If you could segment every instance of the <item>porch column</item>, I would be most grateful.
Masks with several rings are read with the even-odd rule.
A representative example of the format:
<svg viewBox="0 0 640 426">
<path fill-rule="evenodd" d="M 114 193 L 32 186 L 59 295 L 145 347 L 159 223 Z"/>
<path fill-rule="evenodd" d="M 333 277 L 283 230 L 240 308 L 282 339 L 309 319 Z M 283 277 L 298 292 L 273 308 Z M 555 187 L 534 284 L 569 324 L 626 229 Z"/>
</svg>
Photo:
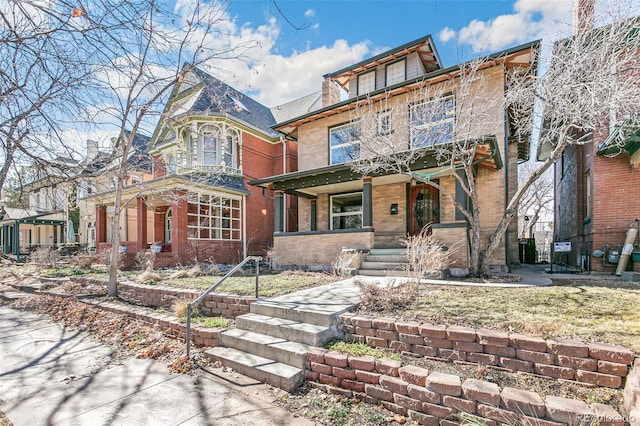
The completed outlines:
<svg viewBox="0 0 640 426">
<path fill-rule="evenodd" d="M 367 176 L 363 178 L 363 220 L 362 227 L 372 227 L 372 178 Z"/>
<path fill-rule="evenodd" d="M 20 222 L 16 221 L 14 226 L 13 227 L 13 237 L 12 235 L 13 241 L 13 254 L 17 256 L 19 259 L 20 255 L 20 236 L 19 223 Z"/>
<path fill-rule="evenodd" d="M 310 209 L 310 231 L 316 231 L 317 229 L 317 201 L 318 200 L 315 199 L 311 200 Z"/>
<path fill-rule="evenodd" d="M 107 222 L 107 209 L 106 205 L 99 204 L 101 205 L 96 205 L 96 220 L 95 224 L 96 240 L 96 248 L 99 243 L 106 242 L 107 240 L 107 234 L 106 230 Z"/>
<path fill-rule="evenodd" d="M 175 190 L 173 194 L 174 200 L 172 204 L 171 237 L 171 251 L 179 254 L 179 258 L 182 263 L 188 260 L 188 240 L 187 236 L 188 212 L 187 190 Z"/>
<path fill-rule="evenodd" d="M 284 231 L 283 222 L 283 210 L 284 192 L 281 190 L 275 190 L 275 198 L 274 203 L 275 201 L 274 217 L 275 221 L 274 232 L 276 233 L 280 233 Z"/>
<path fill-rule="evenodd" d="M 137 207 L 136 211 L 137 227 L 137 233 L 136 247 L 137 251 L 141 251 L 146 249 L 147 239 L 147 210 L 146 197 L 140 196 L 136 198 Z"/>
<path fill-rule="evenodd" d="M 154 242 L 157 241 L 168 243 L 165 232 L 165 222 L 167 207 L 164 206 L 155 208 L 154 212 L 153 237 Z"/>
</svg>

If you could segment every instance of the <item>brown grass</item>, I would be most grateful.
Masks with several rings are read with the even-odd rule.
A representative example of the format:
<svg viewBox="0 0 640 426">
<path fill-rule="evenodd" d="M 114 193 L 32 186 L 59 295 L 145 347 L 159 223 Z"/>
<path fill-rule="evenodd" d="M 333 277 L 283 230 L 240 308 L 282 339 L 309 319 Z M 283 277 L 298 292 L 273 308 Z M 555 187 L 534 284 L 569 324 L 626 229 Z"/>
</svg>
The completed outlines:
<svg viewBox="0 0 640 426">
<path fill-rule="evenodd" d="M 592 279 L 588 280 L 566 280 L 547 287 L 498 288 L 427 285 L 419 286 L 415 300 L 401 312 L 401 318 L 415 319 L 438 324 L 463 325 L 524 333 L 544 337 L 565 337 L 588 342 L 596 341 L 621 345 L 640 353 L 640 285 L 616 281 Z M 362 311 L 380 312 L 363 305 Z"/>
</svg>

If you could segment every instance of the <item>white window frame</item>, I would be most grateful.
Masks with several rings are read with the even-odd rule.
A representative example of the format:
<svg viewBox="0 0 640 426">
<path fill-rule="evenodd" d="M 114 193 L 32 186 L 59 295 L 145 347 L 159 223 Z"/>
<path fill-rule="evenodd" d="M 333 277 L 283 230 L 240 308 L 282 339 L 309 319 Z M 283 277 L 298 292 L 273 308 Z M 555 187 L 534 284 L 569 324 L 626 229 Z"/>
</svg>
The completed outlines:
<svg viewBox="0 0 640 426">
<path fill-rule="evenodd" d="M 391 86 L 398 83 L 402 82 L 406 80 L 406 61 L 407 60 L 403 59 L 392 63 L 386 66 L 386 86 Z"/>
<path fill-rule="evenodd" d="M 206 194 L 189 192 L 188 196 L 189 210 L 187 214 L 187 232 L 189 240 L 210 240 L 241 241 L 241 208 L 242 198 L 232 196 L 228 194 Z"/>
<path fill-rule="evenodd" d="M 358 159 L 360 155 L 360 139 L 358 136 L 356 139 L 354 135 L 360 136 L 360 122 L 357 121 L 333 127 L 329 129 L 330 164 L 341 164 Z M 348 131 L 345 135 L 345 141 L 334 144 L 334 135 L 336 135 L 340 132 L 344 132 Z M 338 153 L 342 151 L 350 159 L 342 160 L 340 158 L 334 157 L 334 153 Z M 348 153 L 348 149 L 352 147 L 356 149 L 357 155 L 352 155 Z"/>
<path fill-rule="evenodd" d="M 376 89 L 376 70 L 365 72 L 357 76 L 357 94 L 361 95 L 372 92 Z"/>
<path fill-rule="evenodd" d="M 416 104 L 411 105 L 410 110 L 410 145 L 411 149 L 432 147 L 433 146 L 452 142 L 455 132 L 455 115 L 456 111 L 454 94 L 450 94 L 445 96 Z M 440 132 L 438 128 L 444 128 L 449 127 L 448 132 L 444 133 Z"/>
<path fill-rule="evenodd" d="M 165 239 L 166 243 L 171 243 L 172 237 L 172 210 L 170 207 L 165 213 Z"/>
<path fill-rule="evenodd" d="M 338 229 L 359 229 L 362 227 L 363 213 L 363 192 L 354 192 L 352 193 L 339 194 L 330 196 L 330 218 L 329 224 L 331 230 Z M 334 200 L 342 198 L 353 197 L 357 195 L 361 196 L 360 197 L 360 210 L 355 211 L 339 212 L 334 212 Z M 359 216 L 360 220 L 360 227 L 356 228 L 334 228 L 334 218 L 345 217 L 349 216 Z"/>
</svg>

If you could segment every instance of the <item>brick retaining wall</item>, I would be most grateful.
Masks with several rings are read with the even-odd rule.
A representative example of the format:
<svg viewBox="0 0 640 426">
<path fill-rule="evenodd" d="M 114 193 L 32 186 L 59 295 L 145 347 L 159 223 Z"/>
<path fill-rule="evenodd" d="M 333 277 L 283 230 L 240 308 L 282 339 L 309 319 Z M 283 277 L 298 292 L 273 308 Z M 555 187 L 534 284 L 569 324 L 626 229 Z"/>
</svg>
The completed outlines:
<svg viewBox="0 0 640 426">
<path fill-rule="evenodd" d="M 119 314 L 122 314 L 150 324 L 155 325 L 164 333 L 179 339 L 186 340 L 186 323 L 182 323 L 171 314 L 167 314 L 147 312 L 142 309 L 129 306 L 124 307 L 115 303 L 90 300 L 82 300 L 83 303 L 98 307 L 103 310 Z M 220 328 L 215 328 L 205 327 L 195 324 L 191 324 L 191 340 L 197 346 L 217 346 L 219 342 L 219 333 L 226 329 Z"/>
<path fill-rule="evenodd" d="M 636 358 L 634 366 L 627 378 L 624 393 L 624 407 L 628 413 L 628 421 L 631 426 L 640 426 L 640 358 Z"/>
<path fill-rule="evenodd" d="M 200 290 L 194 290 L 177 288 L 158 285 L 147 285 L 130 282 L 120 282 L 118 285 L 118 297 L 123 300 L 128 302 L 145 306 L 160 307 L 167 309 L 171 309 L 174 302 L 178 300 L 191 301 L 198 297 L 203 292 Z M 205 316 L 222 316 L 228 318 L 232 318 L 249 312 L 249 308 L 250 304 L 256 301 L 256 297 L 239 296 L 234 296 L 223 294 L 211 293 L 204 298 L 200 309 Z"/>
<path fill-rule="evenodd" d="M 410 365 L 404 366 L 398 361 L 387 359 L 376 360 L 370 356 L 352 356 L 317 348 L 308 353 L 307 378 L 315 382 L 326 391 L 384 407 L 395 413 L 406 416 L 423 425 L 453 426 L 460 423 L 460 413 L 468 413 L 479 417 L 489 426 L 496 426 L 503 423 L 548 426 L 557 426 L 565 424 L 597 424 L 601 426 L 623 426 L 624 418 L 612 407 L 602 404 L 588 404 L 578 400 L 549 396 L 544 401 L 538 393 L 506 387 L 500 390 L 497 384 L 473 379 L 462 381 L 458 376 L 436 372 Z"/>
<path fill-rule="evenodd" d="M 341 316 L 343 327 L 347 340 L 364 343 L 373 347 L 389 348 L 398 352 L 444 360 L 462 361 L 492 366 L 549 377 L 576 381 L 582 383 L 613 388 L 621 387 L 635 356 L 632 350 L 619 346 L 597 343 L 586 344 L 578 341 L 563 339 L 546 339 L 514 333 L 457 326 L 448 327 L 412 321 L 400 321 L 390 318 L 379 318 L 346 313 Z"/>
</svg>

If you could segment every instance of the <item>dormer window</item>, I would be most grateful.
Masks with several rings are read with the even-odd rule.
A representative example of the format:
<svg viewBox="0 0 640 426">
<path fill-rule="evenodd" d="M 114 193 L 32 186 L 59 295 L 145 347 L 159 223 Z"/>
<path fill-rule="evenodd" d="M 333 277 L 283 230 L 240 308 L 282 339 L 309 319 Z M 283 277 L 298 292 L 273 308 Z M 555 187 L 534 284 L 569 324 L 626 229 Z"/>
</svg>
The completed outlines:
<svg viewBox="0 0 640 426">
<path fill-rule="evenodd" d="M 386 86 L 391 86 L 398 83 L 402 82 L 406 80 L 406 62 L 404 59 L 393 63 L 386 66 Z"/>
<path fill-rule="evenodd" d="M 357 78 L 358 84 L 357 91 L 358 95 L 362 95 L 371 92 L 375 90 L 375 70 L 360 75 L 359 74 Z"/>
</svg>

